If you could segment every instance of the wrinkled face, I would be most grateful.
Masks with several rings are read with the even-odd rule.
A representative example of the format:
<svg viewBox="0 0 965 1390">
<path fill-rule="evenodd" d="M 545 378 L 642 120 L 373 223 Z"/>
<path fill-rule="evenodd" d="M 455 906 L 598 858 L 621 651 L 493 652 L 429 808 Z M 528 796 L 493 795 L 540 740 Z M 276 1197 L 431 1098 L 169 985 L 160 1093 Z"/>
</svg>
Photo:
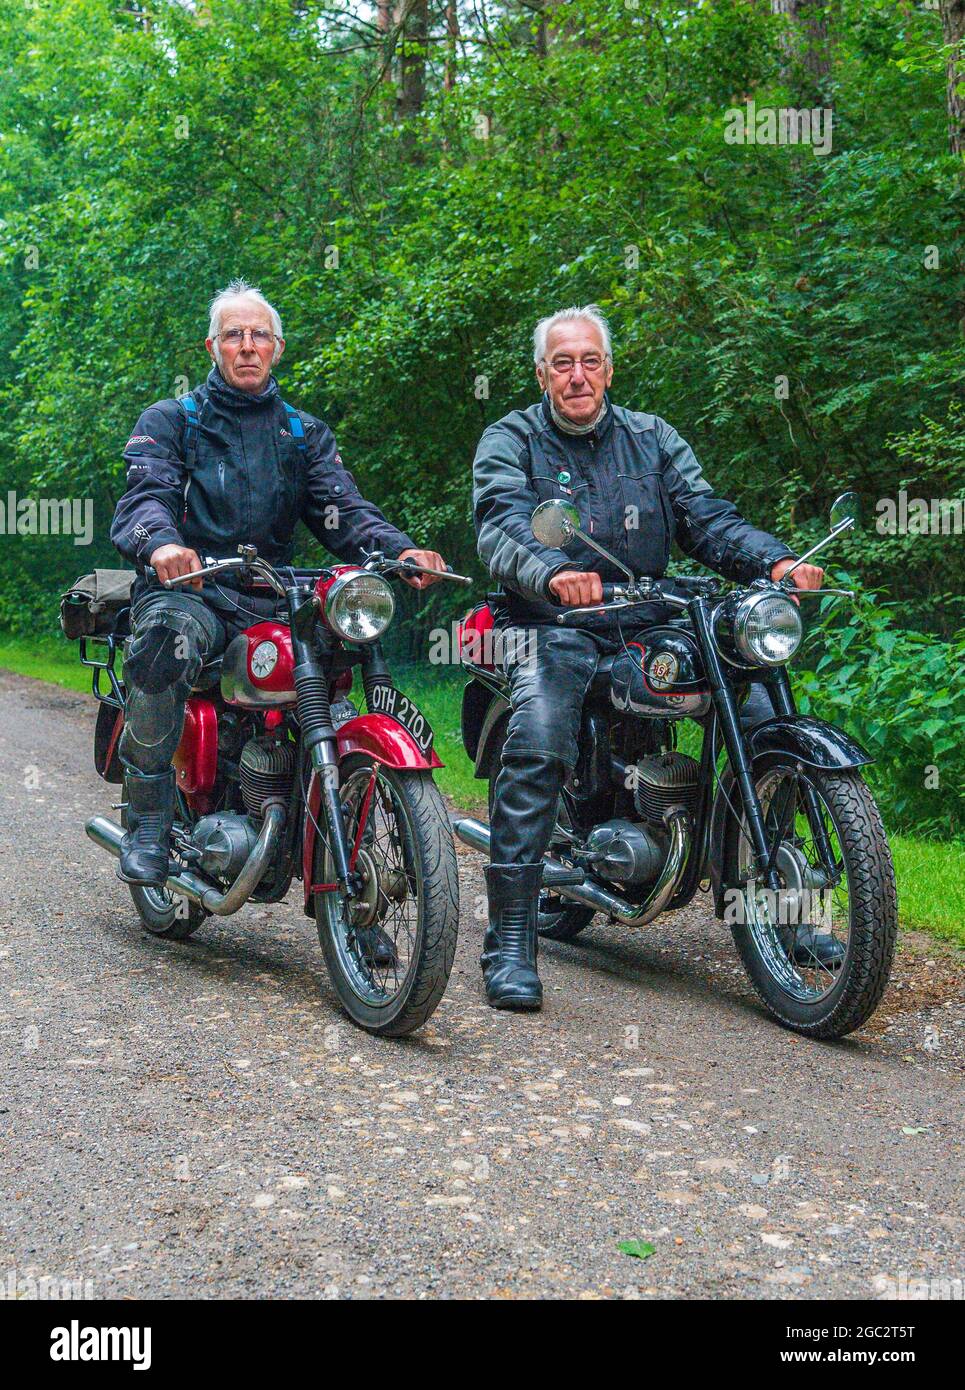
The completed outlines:
<svg viewBox="0 0 965 1390">
<path fill-rule="evenodd" d="M 536 373 L 540 386 L 547 391 L 558 414 L 578 425 L 588 424 L 598 415 L 613 374 L 612 364 L 606 356 L 602 338 L 597 326 L 583 319 L 557 324 L 548 334 L 544 361 L 537 366 Z"/>
<path fill-rule="evenodd" d="M 224 304 L 221 313 L 218 339 L 207 338 L 206 345 L 208 352 L 217 363 L 225 380 L 231 385 L 246 392 L 257 393 L 264 389 L 269 379 L 276 347 L 283 349 L 284 341 L 275 338 L 270 315 L 265 307 L 250 299 L 241 296 Z M 245 330 L 240 338 L 233 340 L 233 335 L 239 330 Z M 261 335 L 261 341 L 255 338 L 255 333 Z"/>
</svg>

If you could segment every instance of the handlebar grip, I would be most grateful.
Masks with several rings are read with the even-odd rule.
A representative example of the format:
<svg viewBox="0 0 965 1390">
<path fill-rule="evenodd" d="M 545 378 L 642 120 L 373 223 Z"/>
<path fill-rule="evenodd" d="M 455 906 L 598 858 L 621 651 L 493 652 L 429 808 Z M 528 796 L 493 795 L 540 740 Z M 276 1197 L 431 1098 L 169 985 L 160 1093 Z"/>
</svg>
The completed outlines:
<svg viewBox="0 0 965 1390">
<path fill-rule="evenodd" d="M 150 565 L 146 565 L 144 568 L 144 577 L 150 581 L 157 581 L 158 577 L 156 569 Z"/>
</svg>

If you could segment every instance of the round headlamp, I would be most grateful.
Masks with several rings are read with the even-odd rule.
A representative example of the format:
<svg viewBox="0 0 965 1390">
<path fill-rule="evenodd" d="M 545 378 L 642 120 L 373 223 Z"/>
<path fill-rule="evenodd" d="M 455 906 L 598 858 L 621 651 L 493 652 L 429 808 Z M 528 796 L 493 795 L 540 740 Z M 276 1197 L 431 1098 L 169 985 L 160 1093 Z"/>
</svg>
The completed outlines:
<svg viewBox="0 0 965 1390">
<path fill-rule="evenodd" d="M 344 640 L 355 643 L 366 643 L 376 641 L 391 624 L 395 607 L 394 596 L 388 583 L 378 575 L 359 571 L 338 577 L 328 590 L 325 602 L 325 617 L 333 631 Z"/>
<path fill-rule="evenodd" d="M 800 646 L 803 630 L 799 607 L 785 594 L 766 590 L 744 594 L 733 611 L 732 628 L 734 646 L 743 660 L 752 665 L 779 666 L 789 662 Z"/>
</svg>

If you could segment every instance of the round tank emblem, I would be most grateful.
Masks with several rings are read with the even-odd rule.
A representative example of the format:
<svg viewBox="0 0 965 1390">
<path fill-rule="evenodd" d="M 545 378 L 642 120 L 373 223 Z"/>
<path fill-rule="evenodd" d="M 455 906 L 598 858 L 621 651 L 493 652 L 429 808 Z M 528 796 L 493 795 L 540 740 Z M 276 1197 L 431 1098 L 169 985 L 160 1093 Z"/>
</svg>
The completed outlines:
<svg viewBox="0 0 965 1390">
<path fill-rule="evenodd" d="M 250 660 L 251 671 L 254 678 L 263 679 L 268 677 L 275 668 L 278 658 L 278 647 L 273 641 L 267 640 L 259 643 L 252 652 Z"/>
<path fill-rule="evenodd" d="M 677 658 L 672 652 L 659 652 L 652 658 L 649 674 L 651 684 L 656 689 L 666 689 L 672 687 L 676 682 L 679 671 L 679 663 Z"/>
</svg>

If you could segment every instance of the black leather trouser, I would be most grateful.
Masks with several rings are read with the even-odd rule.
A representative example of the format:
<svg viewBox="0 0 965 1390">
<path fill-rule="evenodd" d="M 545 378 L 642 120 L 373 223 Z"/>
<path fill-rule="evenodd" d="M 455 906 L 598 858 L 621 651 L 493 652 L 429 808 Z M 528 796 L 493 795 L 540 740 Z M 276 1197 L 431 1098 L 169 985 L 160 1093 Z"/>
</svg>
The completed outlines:
<svg viewBox="0 0 965 1390">
<path fill-rule="evenodd" d="M 135 774 L 155 775 L 168 771 L 182 734 L 186 700 L 199 679 L 203 664 L 221 655 L 234 634 L 274 613 L 276 602 L 245 594 L 233 595 L 208 583 L 203 591 L 151 588 L 133 603 L 131 615 L 132 641 L 122 668 L 126 690 L 125 722 L 118 749 L 122 762 Z"/>
<path fill-rule="evenodd" d="M 496 780 L 490 826 L 490 860 L 493 865 L 539 863 L 547 849 L 555 826 L 558 798 L 567 774 L 576 767 L 583 701 L 601 655 L 618 651 L 620 642 L 585 630 L 536 625 L 526 628 L 504 629 L 504 667 L 510 683 L 511 711 L 501 770 Z M 774 714 L 769 695 L 763 686 L 755 682 L 740 715 L 745 729 Z"/>
</svg>

